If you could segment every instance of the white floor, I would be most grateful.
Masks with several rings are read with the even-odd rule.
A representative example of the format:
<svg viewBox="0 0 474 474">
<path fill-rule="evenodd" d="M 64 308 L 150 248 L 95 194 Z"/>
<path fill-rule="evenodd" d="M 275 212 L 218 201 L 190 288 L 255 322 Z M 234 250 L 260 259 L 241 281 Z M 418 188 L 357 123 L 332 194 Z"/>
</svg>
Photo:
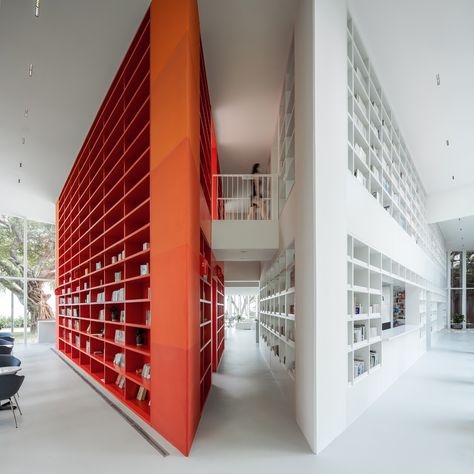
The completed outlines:
<svg viewBox="0 0 474 474">
<path fill-rule="evenodd" d="M 32 346 L 21 354 L 26 380 L 20 401 L 24 413 L 19 429 L 15 430 L 10 412 L 0 412 L 0 462 L 2 472 L 12 474 L 33 472 L 54 474 L 58 473 L 111 472 L 115 474 L 138 472 L 181 473 L 239 473 L 251 474 L 258 471 L 276 474 L 293 472 L 330 474 L 455 473 L 474 473 L 474 334 L 446 333 L 441 336 L 436 350 L 427 354 L 390 389 L 358 420 L 318 457 L 310 453 L 277 386 L 258 352 L 252 331 L 237 331 L 228 338 L 221 373 L 217 375 L 189 458 L 175 455 L 163 458 L 46 346 Z"/>
</svg>

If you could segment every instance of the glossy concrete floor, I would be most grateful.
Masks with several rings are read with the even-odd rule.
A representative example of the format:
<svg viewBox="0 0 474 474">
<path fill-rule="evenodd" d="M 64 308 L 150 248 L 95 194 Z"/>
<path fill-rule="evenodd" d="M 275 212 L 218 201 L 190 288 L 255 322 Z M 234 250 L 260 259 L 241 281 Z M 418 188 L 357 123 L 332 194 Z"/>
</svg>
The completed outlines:
<svg viewBox="0 0 474 474">
<path fill-rule="evenodd" d="M 330 474 L 363 473 L 367 474 L 474 473 L 474 334 L 444 333 L 440 336 L 435 349 L 426 355 L 377 401 L 374 405 L 319 456 L 311 454 L 293 419 L 288 407 L 259 353 L 254 340 L 254 332 L 238 331 L 228 336 L 226 353 L 209 398 L 190 457 L 185 458 L 176 454 L 163 458 L 153 448 L 46 346 L 32 346 L 25 350 L 18 347 L 17 354 L 21 356 L 27 381 L 22 389 L 20 402 L 24 413 L 18 431 L 14 427 L 10 412 L 0 412 L 0 464 L 2 472 L 12 474 L 33 472 L 54 474 L 67 472 L 68 474 L 110 472 L 115 474 L 143 472 L 172 473 L 286 473 L 293 472 Z"/>
</svg>

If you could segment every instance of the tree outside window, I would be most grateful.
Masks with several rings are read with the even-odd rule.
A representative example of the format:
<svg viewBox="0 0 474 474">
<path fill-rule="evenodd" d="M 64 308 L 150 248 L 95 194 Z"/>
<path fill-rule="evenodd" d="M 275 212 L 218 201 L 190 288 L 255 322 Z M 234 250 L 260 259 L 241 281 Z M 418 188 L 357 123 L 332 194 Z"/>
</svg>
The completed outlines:
<svg viewBox="0 0 474 474">
<path fill-rule="evenodd" d="M 24 299 L 23 288 L 26 279 L 26 301 L 29 329 L 31 334 L 35 334 L 38 320 L 54 319 L 55 253 L 55 225 L 31 221 L 16 217 L 0 215 L 0 302 L 0 326 L 12 326 L 11 322 L 14 321 L 12 330 L 18 327 L 22 320 L 18 317 L 19 305 L 23 305 Z M 25 231 L 27 244 L 25 250 L 24 241 Z M 7 306 L 11 300 L 11 305 L 7 310 Z"/>
</svg>

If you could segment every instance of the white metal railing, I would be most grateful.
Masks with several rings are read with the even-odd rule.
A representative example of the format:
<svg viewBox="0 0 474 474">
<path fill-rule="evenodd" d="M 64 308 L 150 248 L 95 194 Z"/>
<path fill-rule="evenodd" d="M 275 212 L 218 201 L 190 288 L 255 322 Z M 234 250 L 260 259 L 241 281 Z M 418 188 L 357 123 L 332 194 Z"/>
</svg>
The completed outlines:
<svg viewBox="0 0 474 474">
<path fill-rule="evenodd" d="M 277 214 L 274 207 L 277 202 L 272 198 L 279 195 L 276 191 L 277 180 L 275 175 L 267 174 L 221 174 L 217 175 L 213 175 L 212 197 L 213 207 L 213 220 L 272 220 Z"/>
</svg>

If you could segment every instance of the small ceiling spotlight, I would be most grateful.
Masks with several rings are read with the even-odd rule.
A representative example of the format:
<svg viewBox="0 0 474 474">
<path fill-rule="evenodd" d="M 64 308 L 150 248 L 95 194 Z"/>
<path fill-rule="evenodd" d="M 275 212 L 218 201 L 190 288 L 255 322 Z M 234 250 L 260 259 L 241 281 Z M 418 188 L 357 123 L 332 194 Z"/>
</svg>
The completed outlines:
<svg viewBox="0 0 474 474">
<path fill-rule="evenodd" d="M 454 174 L 452 177 L 453 182 L 455 179 Z"/>
<path fill-rule="evenodd" d="M 24 137 L 22 137 L 22 144 L 24 145 L 26 142 L 26 138 Z"/>
<path fill-rule="evenodd" d="M 446 139 L 446 145 L 449 146 L 450 145 L 449 140 L 450 139 Z"/>
<path fill-rule="evenodd" d="M 439 73 L 437 74 L 436 75 L 436 80 L 437 86 L 440 86 L 440 77 Z"/>
<path fill-rule="evenodd" d="M 35 0 L 35 17 L 39 17 L 40 9 L 40 0 Z"/>
<path fill-rule="evenodd" d="M 22 168 L 22 162 L 20 162 L 19 165 L 20 168 Z"/>
<path fill-rule="evenodd" d="M 21 183 L 21 179 L 19 177 L 17 182 L 18 182 L 19 185 Z"/>
<path fill-rule="evenodd" d="M 28 118 L 29 111 L 28 108 L 25 108 L 24 115 L 25 118 Z"/>
<path fill-rule="evenodd" d="M 33 71 L 33 65 L 31 62 L 28 67 L 28 76 L 31 77 L 32 77 Z"/>
</svg>

